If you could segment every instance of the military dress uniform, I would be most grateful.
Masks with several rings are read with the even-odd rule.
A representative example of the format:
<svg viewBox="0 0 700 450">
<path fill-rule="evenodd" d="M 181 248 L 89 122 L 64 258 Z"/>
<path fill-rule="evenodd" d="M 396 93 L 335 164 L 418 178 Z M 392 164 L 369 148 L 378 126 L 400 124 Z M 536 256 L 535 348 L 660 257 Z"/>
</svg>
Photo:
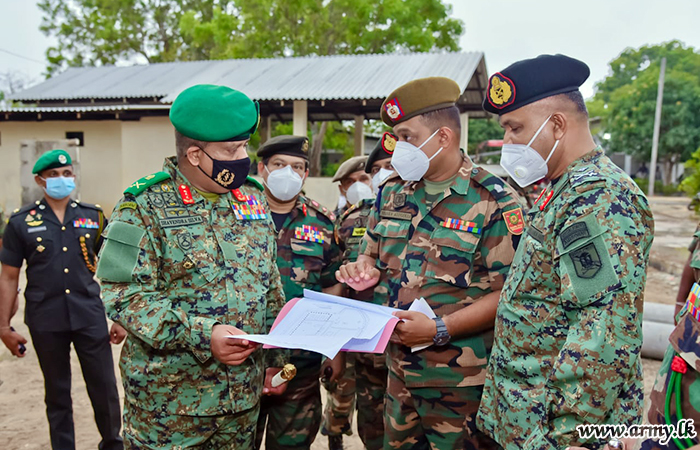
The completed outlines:
<svg viewBox="0 0 700 450">
<path fill-rule="evenodd" d="M 103 284 L 105 304 L 109 317 L 129 332 L 122 351 L 120 365 L 124 387 L 124 439 L 129 448 L 178 448 L 247 449 L 253 446 L 265 371 L 264 356 L 269 359 L 268 366 L 283 367 L 283 352 L 274 356 L 258 348 L 240 365 L 227 365 L 214 358 L 211 351 L 212 328 L 219 324 L 232 325 L 247 334 L 266 334 L 285 302 L 275 258 L 276 249 L 273 226 L 261 186 L 250 178 L 238 188 L 221 195 L 205 195 L 196 189 L 181 172 L 175 157 L 166 158 L 162 171 L 138 180 L 124 192 L 124 198 L 117 204 L 107 230 L 97 273 Z M 245 131 L 245 135 L 232 140 L 245 140 L 255 129 L 257 112 L 253 102 L 239 92 L 225 87 L 197 85 L 180 94 L 171 108 L 171 121 L 179 133 L 188 132 L 184 126 L 198 123 L 207 142 L 221 141 Z M 194 117 L 172 113 L 181 110 L 197 112 Z M 231 117 L 247 109 L 250 113 L 242 118 Z"/>
<path fill-rule="evenodd" d="M 700 423 L 700 373 L 700 298 L 700 236 L 700 224 L 694 235 L 690 265 L 694 270 L 695 283 L 692 288 L 685 305 L 679 313 L 676 327 L 669 337 L 670 344 L 666 352 L 650 396 L 651 404 L 648 415 L 649 424 L 660 425 L 671 424 L 677 426 L 680 434 L 689 431 L 688 425 L 679 425 L 680 420 L 692 420 L 697 434 Z M 660 443 L 658 439 L 649 439 L 643 442 L 641 450 L 684 450 L 700 443 L 700 437 L 691 438 L 687 436 L 669 440 L 665 445 Z"/>
<path fill-rule="evenodd" d="M 386 390 L 388 371 L 386 361 L 386 354 L 354 353 L 349 353 L 353 358 L 353 372 L 355 376 L 355 386 L 357 410 L 357 426 L 360 439 L 368 450 L 378 450 L 383 448 L 384 424 L 384 397 Z M 338 221 L 336 228 L 336 239 L 342 254 L 343 264 L 357 261 L 360 244 L 366 231 L 371 209 L 375 201 L 371 199 L 366 199 L 351 207 Z M 386 289 L 380 285 L 363 291 L 355 291 L 350 289 L 348 297 L 386 306 L 387 300 Z"/>
<path fill-rule="evenodd" d="M 611 424 L 631 425 L 641 422 L 643 399 L 641 356 L 642 308 L 647 264 L 654 231 L 652 214 L 645 196 L 634 182 L 605 156 L 599 146 L 570 164 L 562 176 L 552 181 L 550 188 L 544 191 L 526 217 L 527 226 L 500 298 L 496 320 L 494 345 L 477 425 L 507 450 L 560 449 L 576 445 L 598 450 L 606 443 L 580 439 L 576 426 L 580 425 Z M 577 90 L 588 76 L 588 67 L 579 61 L 558 54 L 520 62 L 492 76 L 489 86 L 495 86 L 497 80 L 508 85 L 508 94 L 519 97 L 498 97 L 493 89 L 486 93 L 492 103 L 484 103 L 486 111 L 503 114 L 548 96 Z M 503 111 L 495 108 L 493 104 L 504 105 Z M 538 73 L 547 73 L 543 80 Z"/>
<path fill-rule="evenodd" d="M 0 262 L 19 269 L 26 260 L 27 285 L 24 293 L 26 301 L 25 318 L 44 378 L 46 410 L 50 429 L 51 444 L 54 449 L 75 449 L 74 427 L 71 394 L 71 373 L 70 356 L 72 343 L 77 354 L 102 440 L 99 449 L 121 449 L 119 401 L 105 311 L 100 296 L 100 287 L 94 278 L 96 255 L 102 243 L 100 234 L 107 222 L 100 206 L 74 201 L 69 202 L 62 224 L 46 201 L 42 200 L 26 205 L 12 214 L 4 234 Z"/>
<path fill-rule="evenodd" d="M 333 214 L 317 202 L 300 195 L 292 211 L 276 234 L 277 248 L 277 262 L 282 280 L 286 301 L 303 297 L 303 289 L 318 291 L 336 284 L 335 271 L 340 267 L 340 254 L 333 237 Z M 266 449 L 295 448 L 309 448 L 319 430 L 322 413 L 319 378 L 322 359 L 321 354 L 300 350 L 293 350 L 290 362 L 297 367 L 297 374 L 288 384 L 286 392 L 280 396 L 263 398 L 261 413 L 258 428 L 258 441 L 262 440 L 262 433 L 266 431 Z"/>
</svg>

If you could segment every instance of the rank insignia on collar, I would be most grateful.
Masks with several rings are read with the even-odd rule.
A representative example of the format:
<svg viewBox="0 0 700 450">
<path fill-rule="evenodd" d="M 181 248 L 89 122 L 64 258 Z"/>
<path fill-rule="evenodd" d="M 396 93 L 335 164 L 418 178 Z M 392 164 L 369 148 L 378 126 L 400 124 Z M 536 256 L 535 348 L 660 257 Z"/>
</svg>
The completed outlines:
<svg viewBox="0 0 700 450">
<path fill-rule="evenodd" d="M 184 204 L 193 204 L 195 203 L 190 190 L 189 187 L 184 184 L 180 184 L 178 187 L 179 192 L 181 197 Z"/>
<path fill-rule="evenodd" d="M 469 232 L 475 234 L 481 234 L 481 230 L 476 223 L 462 220 L 458 219 L 448 218 L 441 222 L 440 221 L 440 226 L 450 229 Z"/>
<path fill-rule="evenodd" d="M 242 220 L 262 220 L 267 218 L 266 211 L 264 207 L 253 194 L 249 196 L 243 196 L 244 200 L 241 200 L 240 203 L 231 203 L 232 209 L 237 219 Z"/>
<path fill-rule="evenodd" d="M 81 219 L 74 220 L 73 223 L 73 227 L 76 228 L 99 229 L 99 223 L 92 220 L 88 218 L 79 218 Z"/>
<path fill-rule="evenodd" d="M 318 230 L 316 226 L 304 225 L 300 227 L 296 227 L 295 232 L 295 238 L 298 239 L 322 244 L 325 243 L 325 236 L 323 232 Z"/>
<path fill-rule="evenodd" d="M 522 213 L 522 209 L 519 207 L 517 208 L 503 213 L 503 217 L 506 225 L 509 231 L 514 235 L 521 235 L 524 230 L 524 221 Z"/>
</svg>

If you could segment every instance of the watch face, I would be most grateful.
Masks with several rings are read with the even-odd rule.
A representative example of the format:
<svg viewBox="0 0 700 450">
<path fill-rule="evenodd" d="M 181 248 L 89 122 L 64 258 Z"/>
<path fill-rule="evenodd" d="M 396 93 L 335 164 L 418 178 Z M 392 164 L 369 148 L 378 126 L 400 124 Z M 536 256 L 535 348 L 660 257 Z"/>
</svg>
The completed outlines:
<svg viewBox="0 0 700 450">
<path fill-rule="evenodd" d="M 435 344 L 439 346 L 445 345 L 449 342 L 450 338 L 449 334 L 446 333 L 443 335 L 439 333 L 439 334 L 435 336 L 434 341 Z"/>
</svg>

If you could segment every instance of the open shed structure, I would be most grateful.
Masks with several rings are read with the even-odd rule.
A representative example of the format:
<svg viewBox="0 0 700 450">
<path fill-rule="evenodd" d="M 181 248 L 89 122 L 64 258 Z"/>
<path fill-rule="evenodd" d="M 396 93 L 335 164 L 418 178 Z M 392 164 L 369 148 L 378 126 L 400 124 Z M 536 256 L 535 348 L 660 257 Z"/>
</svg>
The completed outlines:
<svg viewBox="0 0 700 450">
<path fill-rule="evenodd" d="M 0 170 L 3 181 L 0 191 L 0 203 L 15 205 L 12 199 L 20 197 L 14 187 L 19 160 L 20 141 L 28 139 L 48 140 L 75 138 L 80 140 L 84 200 L 113 205 L 124 187 L 147 172 L 159 170 L 163 157 L 174 153 L 174 136 L 168 117 L 170 105 L 181 91 L 193 85 L 202 83 L 226 85 L 241 91 L 260 103 L 262 118 L 260 131 L 263 141 L 270 137 L 271 121 L 294 121 L 294 134 L 305 135 L 309 121 L 355 120 L 356 125 L 355 154 L 364 154 L 363 121 L 370 119 L 378 119 L 381 103 L 396 87 L 414 79 L 432 76 L 443 76 L 455 80 L 463 91 L 458 103 L 463 121 L 463 139 L 466 146 L 468 117 L 484 117 L 481 107 L 487 80 L 484 54 L 479 52 L 457 52 L 453 53 L 420 53 L 225 60 L 165 63 L 146 65 L 73 68 L 11 97 L 13 101 L 22 104 L 0 110 L 0 154 L 6 163 Z M 101 195 L 113 195 L 111 201 L 88 194 L 99 185 Z"/>
</svg>

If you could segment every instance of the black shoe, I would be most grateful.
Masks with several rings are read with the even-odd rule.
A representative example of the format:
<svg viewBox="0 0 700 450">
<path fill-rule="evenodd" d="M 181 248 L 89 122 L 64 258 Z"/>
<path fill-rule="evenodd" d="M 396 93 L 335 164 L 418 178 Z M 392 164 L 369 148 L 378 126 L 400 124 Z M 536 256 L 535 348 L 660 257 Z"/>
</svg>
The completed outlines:
<svg viewBox="0 0 700 450">
<path fill-rule="evenodd" d="M 328 437 L 329 443 L 329 450 L 343 450 L 343 439 L 342 435 L 339 435 L 335 436 L 330 436 Z"/>
</svg>

